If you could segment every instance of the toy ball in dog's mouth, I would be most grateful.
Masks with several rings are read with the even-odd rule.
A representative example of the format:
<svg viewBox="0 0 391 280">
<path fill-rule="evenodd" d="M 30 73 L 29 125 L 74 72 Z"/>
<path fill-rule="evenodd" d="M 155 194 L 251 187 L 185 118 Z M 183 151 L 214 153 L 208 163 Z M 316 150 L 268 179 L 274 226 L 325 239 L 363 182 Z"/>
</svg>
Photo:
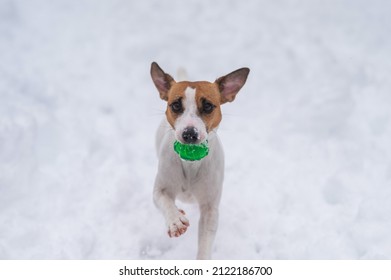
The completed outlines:
<svg viewBox="0 0 391 280">
<path fill-rule="evenodd" d="M 179 141 L 175 141 L 174 144 L 174 151 L 179 155 L 181 159 L 188 161 L 196 161 L 200 160 L 208 155 L 209 152 L 208 143 L 207 141 L 203 143 L 195 145 L 196 144 L 183 144 Z"/>
</svg>

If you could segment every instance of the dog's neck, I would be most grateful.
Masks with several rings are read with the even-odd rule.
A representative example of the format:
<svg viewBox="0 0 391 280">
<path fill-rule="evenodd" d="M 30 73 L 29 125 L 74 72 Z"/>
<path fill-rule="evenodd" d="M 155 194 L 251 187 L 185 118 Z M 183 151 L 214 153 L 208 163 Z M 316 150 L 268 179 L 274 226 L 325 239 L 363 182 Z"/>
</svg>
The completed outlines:
<svg viewBox="0 0 391 280">
<path fill-rule="evenodd" d="M 200 178 L 199 173 L 202 165 L 206 163 L 208 160 L 209 155 L 204 158 L 200 160 L 197 161 L 193 161 L 181 160 L 181 164 L 183 175 L 187 183 L 186 185 L 182 187 L 183 192 L 184 191 L 188 190 L 188 188 Z M 208 141 L 210 149 L 213 149 L 214 143 L 217 137 L 217 133 L 215 129 L 208 134 Z"/>
</svg>

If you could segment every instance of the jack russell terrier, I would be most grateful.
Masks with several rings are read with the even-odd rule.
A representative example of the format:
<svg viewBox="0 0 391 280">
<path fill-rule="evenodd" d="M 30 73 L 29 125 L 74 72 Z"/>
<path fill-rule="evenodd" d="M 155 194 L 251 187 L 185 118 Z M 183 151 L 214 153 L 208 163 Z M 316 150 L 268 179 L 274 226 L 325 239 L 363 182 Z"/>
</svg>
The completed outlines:
<svg viewBox="0 0 391 280">
<path fill-rule="evenodd" d="M 220 105 L 234 100 L 236 95 L 245 83 L 250 70 L 246 68 L 242 68 L 219 78 L 214 82 L 200 81 L 195 82 L 183 81 L 177 82 L 168 74 L 163 71 L 155 61 L 151 66 L 151 77 L 162 99 L 167 102 L 166 116 L 157 131 L 156 146 L 159 160 L 158 169 L 155 181 L 153 196 L 155 204 L 163 214 L 168 228 L 168 236 L 177 237 L 185 233 L 190 224 L 183 210 L 177 208 L 174 200 L 178 199 L 188 202 L 198 201 L 200 212 L 197 259 L 210 259 L 213 244 L 218 224 L 218 210 L 222 189 L 224 174 L 224 153 L 216 131 L 222 118 Z M 202 155 L 194 158 L 184 156 L 179 152 L 182 148 L 191 154 L 200 151 Z M 179 145 L 178 150 L 173 147 Z"/>
</svg>

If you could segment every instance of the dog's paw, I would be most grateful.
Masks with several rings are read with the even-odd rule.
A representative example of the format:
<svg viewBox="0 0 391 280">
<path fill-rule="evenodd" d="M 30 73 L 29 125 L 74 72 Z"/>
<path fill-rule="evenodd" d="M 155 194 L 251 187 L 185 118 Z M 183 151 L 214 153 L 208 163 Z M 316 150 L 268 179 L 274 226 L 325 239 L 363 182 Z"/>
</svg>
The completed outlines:
<svg viewBox="0 0 391 280">
<path fill-rule="evenodd" d="M 190 225 L 188 220 L 185 216 L 185 212 L 182 210 L 180 208 L 176 216 L 169 222 L 168 227 L 168 233 L 169 237 L 178 237 L 186 232 L 187 228 Z"/>
</svg>

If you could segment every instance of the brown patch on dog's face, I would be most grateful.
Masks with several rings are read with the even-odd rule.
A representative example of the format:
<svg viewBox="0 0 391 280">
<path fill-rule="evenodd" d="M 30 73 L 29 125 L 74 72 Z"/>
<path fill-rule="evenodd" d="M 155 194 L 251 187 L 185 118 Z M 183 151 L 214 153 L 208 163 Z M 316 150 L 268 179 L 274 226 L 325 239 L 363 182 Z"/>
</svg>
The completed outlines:
<svg viewBox="0 0 391 280">
<path fill-rule="evenodd" d="M 222 116 L 220 106 L 220 99 L 221 101 L 220 93 L 218 87 L 215 83 L 205 82 L 198 82 L 196 88 L 196 101 L 199 114 L 205 124 L 208 133 L 214 129 L 218 127 L 219 123 L 221 122 Z"/>
<path fill-rule="evenodd" d="M 175 129 L 175 123 L 176 119 L 180 117 L 184 111 L 183 101 L 185 97 L 185 91 L 188 86 L 188 82 L 178 82 L 173 85 L 168 93 L 167 107 L 166 111 L 166 115 L 167 119 L 171 126 Z M 177 110 L 177 106 L 180 106 L 181 110 Z"/>
</svg>

